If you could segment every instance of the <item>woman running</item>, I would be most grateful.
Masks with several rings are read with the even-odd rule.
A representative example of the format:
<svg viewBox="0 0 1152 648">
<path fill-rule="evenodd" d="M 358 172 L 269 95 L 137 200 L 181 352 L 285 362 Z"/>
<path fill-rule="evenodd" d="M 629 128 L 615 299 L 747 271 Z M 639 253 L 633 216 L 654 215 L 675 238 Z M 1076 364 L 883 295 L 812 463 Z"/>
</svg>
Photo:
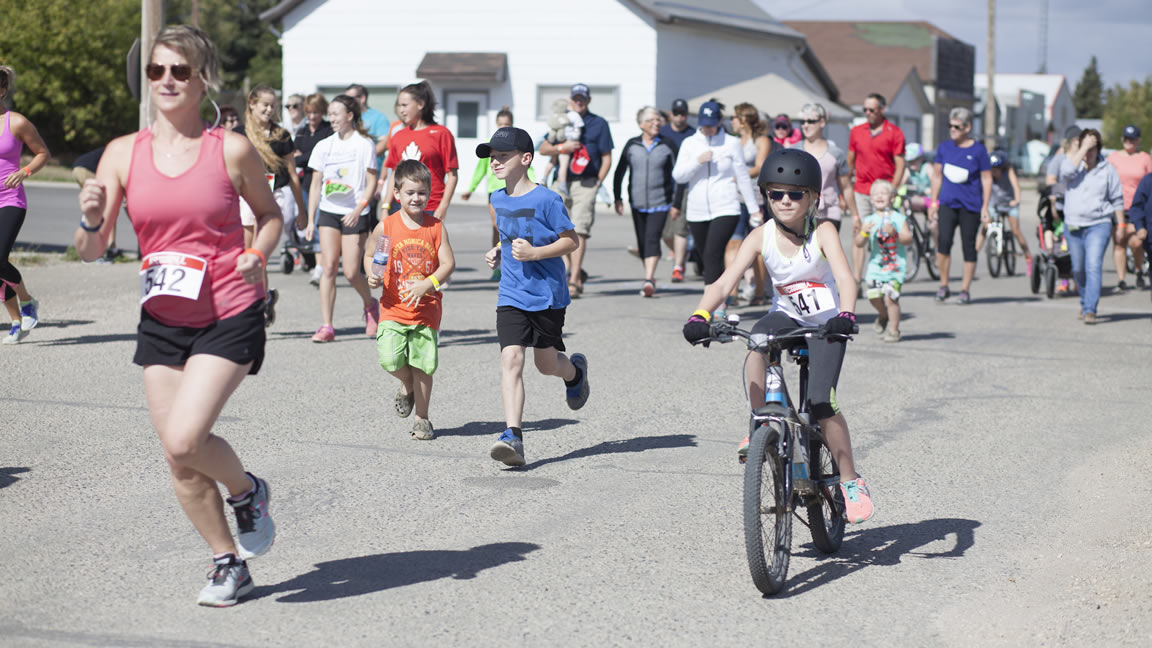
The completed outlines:
<svg viewBox="0 0 1152 648">
<path fill-rule="evenodd" d="M 248 95 L 244 125 L 234 130 L 246 136 L 260 155 L 272 188 L 274 197 L 281 210 L 285 234 L 291 238 L 292 231 L 302 219 L 306 208 L 295 163 L 294 148 L 291 133 L 277 123 L 276 97 L 274 91 L 268 86 L 259 85 L 252 89 Z M 255 215 L 246 202 L 241 200 L 241 218 L 245 228 L 245 246 L 250 247 L 256 234 L 255 227 Z M 265 326 L 271 326 L 275 320 L 275 306 L 278 299 L 278 292 L 268 287 L 267 272 L 265 267 L 264 285 L 267 289 L 265 312 Z"/>
<path fill-rule="evenodd" d="M 710 284 L 716 281 L 724 271 L 724 254 L 726 246 L 736 228 L 740 210 L 740 195 L 746 204 L 756 205 L 756 196 L 744 159 L 744 153 L 738 138 L 730 136 L 720 127 L 723 106 L 713 99 L 702 104 L 698 116 L 698 131 L 683 142 L 672 173 L 675 182 L 688 185 L 685 213 L 692 235 L 703 262 L 705 283 Z M 726 312 L 722 303 L 717 312 L 717 316 L 724 316 Z"/>
<path fill-rule="evenodd" d="M 377 170 L 374 144 L 361 123 L 360 102 L 347 95 L 337 95 L 328 107 L 328 118 L 334 134 L 318 143 L 313 149 L 308 166 L 315 171 L 309 193 L 307 240 L 320 239 L 322 276 L 320 282 L 322 324 L 312 337 L 312 342 L 323 343 L 336 339 L 333 324 L 337 269 L 342 257 L 344 276 L 362 299 L 366 335 L 375 338 L 378 329 L 379 303 L 374 300 L 360 266 L 369 229 L 369 206 L 376 183 Z"/>
<path fill-rule="evenodd" d="M 670 209 L 676 202 L 677 186 L 671 175 L 677 156 L 677 144 L 659 137 L 660 115 L 656 108 L 647 106 L 640 109 L 636 118 L 642 134 L 627 140 L 614 176 L 615 211 L 623 215 L 623 200 L 622 187 L 625 174 L 629 174 L 629 200 L 638 248 L 638 254 L 643 263 L 644 279 L 640 295 L 651 298 L 655 292 L 655 273 L 661 252 L 661 234 Z"/>
<path fill-rule="evenodd" d="M 269 485 L 247 471 L 229 444 L 211 432 L 217 416 L 245 376 L 257 373 L 264 359 L 263 290 L 261 283 L 266 259 L 279 239 L 281 213 L 266 183 L 261 157 L 244 136 L 202 122 L 199 108 L 209 89 L 219 88 L 218 52 L 204 32 L 192 26 L 168 26 L 157 36 L 145 68 L 156 117 L 150 128 L 110 141 L 94 178 L 80 191 L 81 222 L 73 240 L 80 258 L 91 261 L 102 255 L 125 196 L 142 255 L 141 314 L 134 362 L 143 366 L 145 391 L 150 415 L 167 459 L 176 495 L 189 519 L 211 548 L 214 566 L 198 599 L 200 605 L 220 607 L 233 605 L 254 588 L 245 560 L 264 554 L 273 544 L 276 529 L 269 515 Z M 255 246 L 245 249 L 238 201 L 243 196 L 259 217 Z M 228 504 L 235 510 L 238 534 L 234 542 L 221 503 L 217 482 L 229 489 Z"/>
<path fill-rule="evenodd" d="M 396 107 L 398 119 L 407 127 L 390 135 L 385 167 L 394 170 L 397 164 L 406 159 L 417 159 L 426 165 L 432 173 L 431 193 L 426 209 L 433 210 L 435 219 L 443 221 L 458 182 L 458 161 L 454 138 L 448 129 L 435 123 L 435 98 L 430 84 L 426 81 L 404 87 L 398 95 Z M 384 195 L 393 196 L 396 189 L 394 181 L 390 181 Z"/>
<path fill-rule="evenodd" d="M 22 275 L 9 258 L 27 213 L 27 204 L 23 182 L 47 163 L 49 156 L 48 150 L 34 125 L 21 114 L 7 110 L 5 106 L 14 86 L 14 73 L 12 67 L 0 66 L 0 176 L 3 180 L 0 186 L 0 295 L 11 318 L 11 328 L 1 342 L 8 344 L 19 343 L 39 322 L 38 303 L 28 292 Z M 28 165 L 20 168 L 20 156 L 24 145 L 35 155 Z"/>
</svg>

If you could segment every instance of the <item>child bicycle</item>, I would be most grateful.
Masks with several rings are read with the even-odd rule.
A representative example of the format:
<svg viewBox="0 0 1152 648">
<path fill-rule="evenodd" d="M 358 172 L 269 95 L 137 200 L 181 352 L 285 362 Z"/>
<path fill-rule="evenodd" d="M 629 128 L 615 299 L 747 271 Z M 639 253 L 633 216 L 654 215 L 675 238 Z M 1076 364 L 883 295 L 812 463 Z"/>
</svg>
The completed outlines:
<svg viewBox="0 0 1152 648">
<path fill-rule="evenodd" d="M 939 273 L 936 264 L 936 251 L 932 233 L 926 223 L 921 223 L 916 217 L 916 211 L 913 207 L 908 185 L 904 185 L 898 190 L 897 195 L 893 202 L 893 206 L 904 213 L 913 235 L 913 243 L 906 247 L 908 254 L 907 259 L 905 284 L 910 282 L 918 275 L 921 260 L 933 280 L 939 279 Z"/>
<path fill-rule="evenodd" d="M 991 221 L 986 226 L 986 243 L 987 247 L 986 258 L 989 273 L 994 278 L 999 276 L 1002 268 L 1006 271 L 1008 276 L 1014 276 L 1016 271 L 1016 263 L 1017 245 L 1015 237 L 1010 228 L 1005 227 L 1007 218 L 1012 208 L 1007 205 L 996 205 L 991 211 Z"/>
<path fill-rule="evenodd" d="M 737 338 L 745 340 L 749 351 L 765 355 L 768 359 L 765 384 L 766 405 L 752 410 L 750 420 L 750 439 L 745 465 L 743 504 L 745 540 L 748 563 L 755 586 L 766 595 L 775 594 L 784 587 L 791 553 L 792 514 L 809 528 L 814 545 L 826 554 L 837 552 L 843 540 L 845 508 L 838 467 L 825 443 L 818 424 L 810 424 L 808 396 L 808 338 L 823 335 L 820 327 L 801 327 L 779 335 L 753 333 L 737 328 L 738 316 L 731 316 L 731 321 L 715 321 L 710 325 L 712 337 L 701 342 L 730 342 Z M 795 406 L 785 383 L 780 363 L 784 352 L 799 366 L 799 409 Z M 799 508 L 807 509 L 807 521 L 799 515 Z M 852 336 L 837 336 L 847 340 Z"/>
</svg>

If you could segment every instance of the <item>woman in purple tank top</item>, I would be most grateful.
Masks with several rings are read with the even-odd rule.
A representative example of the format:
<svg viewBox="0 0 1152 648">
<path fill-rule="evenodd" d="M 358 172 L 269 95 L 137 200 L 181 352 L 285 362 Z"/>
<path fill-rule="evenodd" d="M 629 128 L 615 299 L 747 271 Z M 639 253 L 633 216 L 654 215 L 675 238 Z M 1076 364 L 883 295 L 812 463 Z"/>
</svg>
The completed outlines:
<svg viewBox="0 0 1152 648">
<path fill-rule="evenodd" d="M 21 114 L 6 110 L 5 104 L 14 87 L 14 72 L 9 66 L 0 66 L 0 189 L 0 297 L 11 318 L 11 327 L 1 343 L 14 344 L 22 340 L 38 322 L 38 303 L 28 292 L 20 272 L 10 261 L 9 257 L 25 218 L 27 207 L 23 181 L 47 164 L 49 151 L 34 125 Z M 35 154 L 33 160 L 25 167 L 20 167 L 20 155 L 25 145 Z"/>
<path fill-rule="evenodd" d="M 263 263 L 279 241 L 282 215 L 266 180 L 263 162 L 246 137 L 214 125 L 204 127 L 199 108 L 209 89 L 219 88 L 219 66 L 216 48 L 201 29 L 182 25 L 165 28 L 156 38 L 145 69 L 156 117 L 150 128 L 110 141 L 100 162 L 96 179 L 88 180 L 80 194 L 82 219 L 74 238 L 77 254 L 88 261 L 102 256 L 125 196 L 144 259 L 140 270 L 141 315 L 134 362 L 143 366 L 145 392 L 151 419 L 165 453 L 177 497 L 182 508 L 213 553 L 213 568 L 197 602 L 201 605 L 219 607 L 234 605 L 254 588 L 245 560 L 268 552 L 275 537 L 267 482 L 248 473 L 229 443 L 212 432 L 217 416 L 246 375 L 257 373 L 264 356 Z M 238 198 L 246 200 L 257 219 L 257 233 L 249 248 L 245 248 Z M 238 526 L 235 541 L 223 510 L 218 483 L 226 486 Z"/>
</svg>

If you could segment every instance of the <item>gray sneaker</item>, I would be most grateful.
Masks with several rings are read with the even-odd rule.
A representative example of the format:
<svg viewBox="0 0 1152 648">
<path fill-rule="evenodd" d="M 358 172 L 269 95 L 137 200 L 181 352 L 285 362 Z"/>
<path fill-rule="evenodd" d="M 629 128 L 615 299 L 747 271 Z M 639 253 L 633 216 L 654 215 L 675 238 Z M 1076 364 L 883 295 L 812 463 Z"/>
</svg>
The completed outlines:
<svg viewBox="0 0 1152 648">
<path fill-rule="evenodd" d="M 257 487 L 249 496 L 238 502 L 229 502 L 234 509 L 237 525 L 237 545 L 240 557 L 245 560 L 261 556 L 271 548 L 275 539 L 275 525 L 269 513 L 270 493 L 267 483 L 250 473 L 246 473 Z"/>
<path fill-rule="evenodd" d="M 416 418 L 412 429 L 410 433 L 413 440 L 431 440 L 435 438 L 434 430 L 432 425 L 429 420 L 425 419 Z"/>
<path fill-rule="evenodd" d="M 571 361 L 582 373 L 581 381 L 575 387 L 566 387 L 566 400 L 569 407 L 573 410 L 581 409 L 587 402 L 590 392 L 588 369 L 588 365 L 586 357 L 582 354 L 577 353 L 571 356 Z"/>
<path fill-rule="evenodd" d="M 525 462 L 523 443 L 522 439 L 516 436 L 511 429 L 506 429 L 498 440 L 490 449 L 490 457 L 509 466 L 523 466 Z"/>
<path fill-rule="evenodd" d="M 254 585 L 245 562 L 230 553 L 214 560 L 213 570 L 209 573 L 207 585 L 201 590 L 198 600 L 198 605 L 212 607 L 227 607 L 235 605 L 241 597 L 246 596 L 254 589 Z"/>
</svg>

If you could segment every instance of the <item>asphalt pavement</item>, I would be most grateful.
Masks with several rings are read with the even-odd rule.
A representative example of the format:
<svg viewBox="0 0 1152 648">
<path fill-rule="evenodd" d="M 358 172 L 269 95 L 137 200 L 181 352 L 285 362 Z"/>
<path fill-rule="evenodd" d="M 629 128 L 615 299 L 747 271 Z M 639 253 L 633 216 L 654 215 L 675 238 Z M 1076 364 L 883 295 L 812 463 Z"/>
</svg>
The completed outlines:
<svg viewBox="0 0 1152 648">
<path fill-rule="evenodd" d="M 235 608 L 220 611 L 195 606 L 211 557 L 176 502 L 145 405 L 140 369 L 131 363 L 138 313 L 135 264 L 82 264 L 53 259 L 22 269 L 45 319 L 22 344 L 1 347 L 0 559 L 9 580 L 0 602 L 0 646 L 675 646 L 821 643 L 866 646 L 1144 646 L 1152 632 L 1152 611 L 1144 571 L 1152 556 L 1152 519 L 1143 513 L 1152 456 L 1146 431 L 1150 293 L 1104 294 L 1095 328 L 1078 321 L 1076 298 L 1032 296 L 1024 276 L 990 279 L 982 256 L 971 305 L 936 304 L 926 274 L 904 287 L 904 341 L 887 345 L 870 331 L 874 315 L 866 302 L 857 307 L 863 331 L 849 346 L 837 396 L 851 428 L 858 466 L 872 488 L 878 514 L 865 524 L 850 526 L 839 554 L 823 556 L 797 521 L 787 590 L 763 599 L 752 585 L 745 559 L 741 515 L 742 470 L 734 450 L 748 428 L 740 375 L 744 352 L 735 345 L 689 348 L 679 331 L 703 289 L 699 279 L 669 284 L 670 264 L 662 261 L 656 298 L 640 297 L 640 262 L 624 251 L 633 241 L 631 221 L 600 206 L 588 256 L 588 291 L 568 309 L 566 345 L 590 358 L 591 399 L 582 411 L 568 410 L 560 381 L 526 369 L 526 467 L 508 470 L 486 456 L 503 427 L 495 321 L 496 288 L 482 259 L 489 237 L 486 209 L 457 201 L 447 222 L 459 266 L 446 291 L 440 358 L 430 413 L 439 438 L 417 442 L 390 410 L 397 383 L 379 367 L 352 289 L 339 281 L 335 343 L 310 343 L 319 321 L 319 295 L 303 273 L 271 275 L 282 296 L 262 372 L 243 381 L 214 430 L 234 446 L 248 469 L 268 480 L 279 534 L 272 552 L 251 562 L 256 594 Z M 22 242 L 68 245 L 77 219 L 75 189 L 34 188 Z M 748 324 L 765 309 L 740 308 Z M 1116 284 L 1108 259 L 1104 284 Z"/>
</svg>

